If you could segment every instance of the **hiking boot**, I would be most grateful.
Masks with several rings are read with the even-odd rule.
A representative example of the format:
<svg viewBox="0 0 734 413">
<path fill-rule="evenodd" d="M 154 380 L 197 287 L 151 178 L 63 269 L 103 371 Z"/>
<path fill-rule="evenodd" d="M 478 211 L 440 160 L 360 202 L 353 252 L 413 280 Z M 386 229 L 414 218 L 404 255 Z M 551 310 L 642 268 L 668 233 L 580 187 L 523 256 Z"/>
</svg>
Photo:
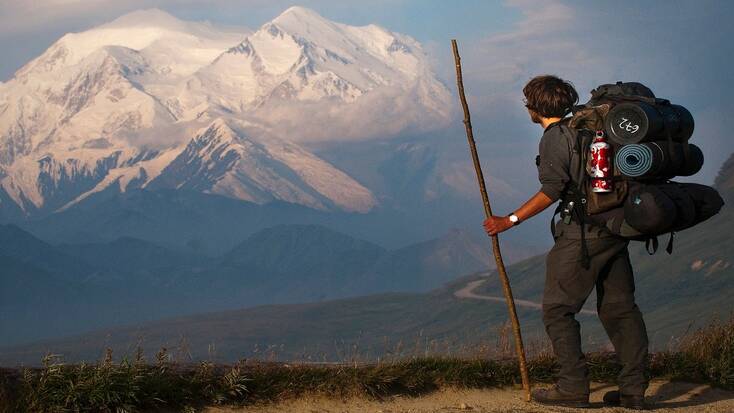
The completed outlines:
<svg viewBox="0 0 734 413">
<path fill-rule="evenodd" d="M 619 391 L 616 390 L 605 393 L 603 397 L 603 402 L 608 405 L 614 406 L 618 406 L 629 409 L 638 410 L 646 410 L 647 408 L 644 396 L 638 395 L 622 395 Z"/>
<path fill-rule="evenodd" d="M 537 389 L 532 391 L 532 400 L 541 404 L 568 407 L 583 408 L 590 407 L 588 394 L 579 394 L 569 393 L 560 389 L 557 385 L 548 389 Z"/>
</svg>

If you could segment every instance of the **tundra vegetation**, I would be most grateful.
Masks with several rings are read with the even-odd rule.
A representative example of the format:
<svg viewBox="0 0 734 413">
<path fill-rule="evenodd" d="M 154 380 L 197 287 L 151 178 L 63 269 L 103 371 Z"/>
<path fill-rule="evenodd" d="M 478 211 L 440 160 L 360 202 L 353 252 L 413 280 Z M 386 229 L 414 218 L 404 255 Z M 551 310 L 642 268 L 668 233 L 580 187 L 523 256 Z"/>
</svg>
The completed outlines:
<svg viewBox="0 0 734 413">
<path fill-rule="evenodd" d="M 277 402 L 305 395 L 315 395 L 338 398 L 356 397 L 381 398 L 397 395 L 418 396 L 444 388 L 485 388 L 518 385 L 520 373 L 508 347 L 494 344 L 459 356 L 422 354 L 406 355 L 363 364 L 354 357 L 341 363 L 330 364 L 301 362 L 287 363 L 264 360 L 243 360 L 233 365 L 218 365 L 208 362 L 193 364 L 182 363 L 174 359 L 171 352 L 161 348 L 153 360 L 146 360 L 141 351 L 130 358 L 114 361 L 111 350 L 96 364 L 65 364 L 57 356 L 47 355 L 42 368 L 31 369 L 5 369 L 0 371 L 0 412 L 132 412 L 156 409 L 173 409 L 193 412 L 210 405 L 247 405 Z M 705 383 L 725 389 L 734 389 L 734 317 L 724 322 L 715 321 L 704 327 L 683 337 L 675 348 L 651 354 L 650 377 Z M 550 383 L 558 367 L 547 348 L 538 347 L 531 354 L 529 361 L 530 376 L 534 383 Z M 591 376 L 594 381 L 614 382 L 619 366 L 611 353 L 588 353 Z M 496 347 L 507 347 L 498 352 Z"/>
</svg>

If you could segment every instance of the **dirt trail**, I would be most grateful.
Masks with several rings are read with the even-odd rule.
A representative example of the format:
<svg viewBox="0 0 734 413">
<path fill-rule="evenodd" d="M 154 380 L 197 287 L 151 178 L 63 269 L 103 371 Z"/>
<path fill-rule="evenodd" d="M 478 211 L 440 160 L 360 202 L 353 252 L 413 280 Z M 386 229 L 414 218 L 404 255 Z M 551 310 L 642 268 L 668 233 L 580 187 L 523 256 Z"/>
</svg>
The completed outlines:
<svg viewBox="0 0 734 413">
<path fill-rule="evenodd" d="M 477 299 L 498 302 L 505 303 L 505 297 L 481 295 L 475 293 L 474 290 L 486 282 L 486 278 L 469 282 L 464 288 L 457 290 L 454 294 L 455 297 L 465 299 Z M 525 307 L 540 310 L 542 309 L 541 304 L 537 302 L 514 298 L 515 305 L 519 307 Z M 597 315 L 596 311 L 583 309 L 579 313 L 590 315 Z"/>
<path fill-rule="evenodd" d="M 234 409 L 220 408 L 212 408 L 206 411 L 210 413 L 241 412 L 265 413 L 437 413 L 471 412 L 476 413 L 526 413 L 563 412 L 567 413 L 612 412 L 631 412 L 625 409 L 604 407 L 601 401 L 603 393 L 615 387 L 598 383 L 593 385 L 591 399 L 594 409 L 575 409 L 543 406 L 524 402 L 522 390 L 516 389 L 458 390 L 443 390 L 419 398 L 397 397 L 382 402 L 360 399 L 340 400 L 317 398 L 304 398 L 273 405 Z M 661 381 L 654 381 L 646 392 L 655 412 L 690 412 L 729 413 L 734 412 L 734 392 L 711 388 L 706 385 Z"/>
</svg>

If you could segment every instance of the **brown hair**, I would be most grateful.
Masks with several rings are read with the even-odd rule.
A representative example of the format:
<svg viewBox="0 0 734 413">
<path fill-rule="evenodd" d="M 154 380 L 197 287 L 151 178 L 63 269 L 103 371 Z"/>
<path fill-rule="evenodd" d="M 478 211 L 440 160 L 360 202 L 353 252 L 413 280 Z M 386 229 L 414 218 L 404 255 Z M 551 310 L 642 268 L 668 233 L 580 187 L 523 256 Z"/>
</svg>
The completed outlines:
<svg viewBox="0 0 734 413">
<path fill-rule="evenodd" d="M 533 78 L 524 86 L 523 91 L 525 98 L 525 106 L 529 109 L 546 118 L 553 117 L 563 117 L 571 112 L 571 108 L 578 102 L 578 94 L 574 87 L 571 83 L 553 75 L 541 75 Z"/>
</svg>

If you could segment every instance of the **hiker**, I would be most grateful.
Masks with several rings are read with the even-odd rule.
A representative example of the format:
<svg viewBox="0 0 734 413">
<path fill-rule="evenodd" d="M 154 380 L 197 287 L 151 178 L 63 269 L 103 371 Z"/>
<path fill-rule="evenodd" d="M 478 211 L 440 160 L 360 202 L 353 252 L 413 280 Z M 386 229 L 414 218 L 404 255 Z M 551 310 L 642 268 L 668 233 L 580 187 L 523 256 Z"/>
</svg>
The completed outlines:
<svg viewBox="0 0 734 413">
<path fill-rule="evenodd" d="M 581 345 L 580 327 L 575 317 L 596 286 L 598 315 L 622 365 L 618 379 L 619 391 L 610 391 L 603 397 L 606 403 L 636 409 L 645 409 L 644 393 L 648 385 L 646 370 L 648 350 L 648 338 L 642 315 L 634 299 L 634 279 L 628 251 L 629 240 L 615 236 L 595 225 L 584 225 L 562 208 L 569 202 L 569 187 L 575 185 L 573 167 L 578 164 L 578 154 L 573 151 L 577 132 L 566 124 L 571 110 L 578 101 L 578 94 L 570 83 L 554 76 L 546 75 L 533 78 L 523 87 L 524 101 L 532 122 L 541 126 L 544 131 L 539 144 L 539 155 L 536 159 L 541 189 L 524 204 L 508 216 L 491 216 L 482 223 L 488 235 L 495 235 L 523 222 L 560 200 L 562 220 L 552 226 L 554 245 L 547 256 L 545 285 L 542 305 L 543 321 L 560 368 L 557 382 L 553 388 L 533 390 L 532 399 L 541 404 L 581 407 L 589 406 L 589 375 Z"/>
</svg>

